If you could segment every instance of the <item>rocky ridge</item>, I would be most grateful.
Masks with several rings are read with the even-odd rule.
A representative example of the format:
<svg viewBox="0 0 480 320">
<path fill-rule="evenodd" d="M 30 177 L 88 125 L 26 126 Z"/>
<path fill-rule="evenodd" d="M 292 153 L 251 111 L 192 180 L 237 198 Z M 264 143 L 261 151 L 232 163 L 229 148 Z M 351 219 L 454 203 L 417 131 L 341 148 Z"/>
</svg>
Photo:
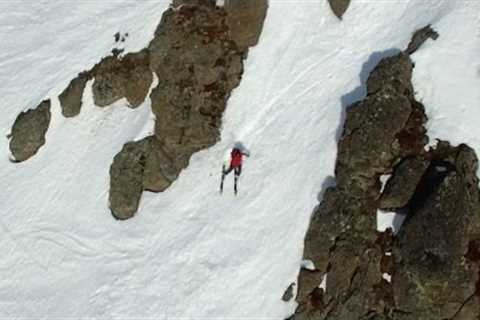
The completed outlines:
<svg viewBox="0 0 480 320">
<path fill-rule="evenodd" d="M 292 319 L 390 319 L 394 320 L 405 319 L 476 319 L 480 317 L 479 270 L 480 208 L 478 182 L 476 175 L 478 161 L 474 151 L 465 144 L 455 147 L 444 141 L 439 141 L 435 147 L 426 148 L 428 141 L 425 128 L 426 118 L 422 104 L 415 100 L 411 80 L 413 65 L 406 51 L 381 61 L 367 79 L 367 98 L 348 107 L 342 136 L 339 141 L 336 168 L 336 186 L 326 190 L 323 200 L 312 216 L 305 240 L 304 258 L 314 264 L 315 270 L 301 269 L 298 281 L 297 301 L 299 305 Z M 376 232 L 376 213 L 380 208 L 407 214 L 406 219 L 397 235 L 390 230 L 383 233 Z M 380 177 L 384 175 L 392 175 L 382 191 Z M 319 288 L 322 278 L 326 276 L 326 290 Z"/>
</svg>

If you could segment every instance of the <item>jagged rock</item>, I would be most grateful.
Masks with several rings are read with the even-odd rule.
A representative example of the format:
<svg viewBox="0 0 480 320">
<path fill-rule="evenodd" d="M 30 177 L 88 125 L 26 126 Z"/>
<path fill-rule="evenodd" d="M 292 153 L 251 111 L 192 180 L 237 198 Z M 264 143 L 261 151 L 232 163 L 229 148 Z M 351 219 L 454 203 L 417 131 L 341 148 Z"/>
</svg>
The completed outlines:
<svg viewBox="0 0 480 320">
<path fill-rule="evenodd" d="M 367 81 L 367 87 L 368 97 L 348 108 L 343 134 L 339 142 L 336 169 L 337 184 L 355 193 L 362 194 L 378 184 L 378 176 L 389 171 L 399 161 L 401 156 L 409 154 L 421 153 L 424 145 L 428 142 L 423 125 L 425 120 L 422 105 L 414 100 L 411 82 L 412 70 L 413 66 L 408 56 L 401 53 L 393 57 L 387 58 L 381 61 L 371 74 Z"/>
<path fill-rule="evenodd" d="M 329 3 L 332 10 L 336 16 L 340 19 L 341 19 L 348 8 L 350 4 L 350 0 L 328 0 Z"/>
<path fill-rule="evenodd" d="M 83 72 L 71 81 L 69 85 L 59 96 L 59 100 L 61 105 L 62 111 L 63 116 L 68 117 L 72 117 L 77 116 L 80 112 L 82 104 L 82 99 L 84 91 L 86 84 L 90 78 L 89 72 Z"/>
<path fill-rule="evenodd" d="M 408 54 L 400 53 L 396 55 L 382 59 L 368 77 L 367 82 L 367 94 L 369 96 L 382 91 L 382 96 L 387 96 L 394 93 L 405 96 L 409 98 L 413 98 L 413 88 L 411 83 L 411 79 L 413 70 L 413 65 Z"/>
<path fill-rule="evenodd" d="M 418 50 L 423 44 L 427 39 L 431 38 L 432 40 L 436 40 L 439 36 L 439 35 L 436 31 L 431 28 L 431 25 L 428 25 L 423 28 L 416 31 L 412 37 L 412 38 L 406 50 L 404 51 L 408 54 L 411 54 Z"/>
<path fill-rule="evenodd" d="M 426 120 L 422 105 L 414 99 L 411 78 L 413 65 L 407 54 L 401 54 L 382 60 L 370 75 L 367 82 L 367 98 L 347 108 L 346 119 L 342 136 L 339 141 L 336 168 L 336 187 L 328 189 L 325 193 L 321 204 L 313 214 L 305 240 L 304 258 L 312 261 L 321 274 L 328 272 L 325 293 L 320 294 L 317 289 L 313 289 L 306 270 L 300 270 L 298 306 L 294 319 L 334 319 L 338 320 L 363 319 L 388 319 L 394 308 L 392 286 L 381 275 L 387 271 L 391 272 L 391 258 L 387 258 L 386 253 L 391 251 L 392 243 L 391 233 L 376 233 L 376 215 L 380 190 L 379 176 L 391 172 L 394 166 L 407 156 L 415 157 L 425 153 L 423 148 L 428 139 L 425 135 L 424 124 Z"/>
<path fill-rule="evenodd" d="M 21 113 L 16 119 L 11 130 L 10 150 L 14 158 L 14 161 L 19 162 L 25 161 L 37 153 L 40 148 L 45 144 L 45 136 L 49 126 L 51 115 L 50 110 L 51 104 L 50 100 L 45 100 L 37 107 Z"/>
<path fill-rule="evenodd" d="M 477 160 L 474 151 L 465 145 L 454 148 L 443 144 L 433 154 L 432 164 L 417 192 L 422 195 L 416 199 L 416 204 L 412 209 L 397 237 L 397 242 L 394 248 L 395 268 L 393 283 L 396 307 L 404 313 L 396 317 L 400 319 L 453 319 L 466 320 L 480 317 L 480 297 L 475 297 L 479 269 L 467 268 L 466 257 L 471 241 L 480 238 L 480 213 L 478 180 L 476 176 Z M 475 304 L 469 304 L 469 300 L 476 300 Z"/>
<path fill-rule="evenodd" d="M 419 183 L 429 164 L 429 161 L 420 156 L 415 157 L 410 157 L 403 160 L 394 170 L 392 177 L 389 179 L 381 196 L 379 206 L 381 209 L 385 209 L 401 208 L 406 206 L 413 195 Z"/>
<path fill-rule="evenodd" d="M 263 27 L 264 20 L 266 16 L 268 5 L 268 0 L 226 0 L 224 6 L 228 14 L 227 19 L 227 23 L 229 27 L 230 36 L 235 42 L 239 48 L 246 49 L 257 44 Z"/>
<path fill-rule="evenodd" d="M 91 70 L 95 80 L 92 86 L 94 101 L 97 106 L 104 107 L 109 105 L 122 98 L 126 98 L 132 108 L 136 108 L 145 100 L 153 80 L 153 75 L 149 68 L 149 50 L 143 50 L 136 53 L 130 53 L 122 57 L 110 56 L 105 58 Z"/>
</svg>

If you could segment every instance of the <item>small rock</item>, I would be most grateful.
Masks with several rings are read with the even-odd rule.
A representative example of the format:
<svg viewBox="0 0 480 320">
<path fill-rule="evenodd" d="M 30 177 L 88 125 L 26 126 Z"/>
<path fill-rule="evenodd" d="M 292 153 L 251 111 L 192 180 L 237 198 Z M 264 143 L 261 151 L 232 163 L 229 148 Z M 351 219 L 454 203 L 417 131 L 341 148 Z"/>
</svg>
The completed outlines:
<svg viewBox="0 0 480 320">
<path fill-rule="evenodd" d="M 350 0 L 328 0 L 329 3 L 332 10 L 337 17 L 341 20 L 344 14 L 348 8 L 350 4 Z"/>
<path fill-rule="evenodd" d="M 35 155 L 38 151 L 45 143 L 45 136 L 49 126 L 51 117 L 50 109 L 51 105 L 50 100 L 45 100 L 37 107 L 21 113 L 14 122 L 11 133 L 10 150 L 16 162 L 21 162 L 26 160 Z"/>
<path fill-rule="evenodd" d="M 408 54 L 411 54 L 418 50 L 423 44 L 426 40 L 430 38 L 430 39 L 435 40 L 439 37 L 439 35 L 436 31 L 432 29 L 430 25 L 428 25 L 423 28 L 416 31 L 412 37 L 412 38 L 406 50 L 404 51 Z"/>
<path fill-rule="evenodd" d="M 110 168 L 110 189 L 109 196 L 110 208 L 114 217 L 120 220 L 124 220 L 133 217 L 138 208 L 139 203 L 143 190 L 143 176 L 145 164 L 145 141 L 131 142 L 124 145 L 121 151 L 116 155 Z"/>
<path fill-rule="evenodd" d="M 283 301 L 288 302 L 292 299 L 294 295 L 293 290 L 295 286 L 295 283 L 291 283 L 286 290 L 283 295 L 282 298 Z"/>
<path fill-rule="evenodd" d="M 80 113 L 82 104 L 82 99 L 85 87 L 90 77 L 88 72 L 84 72 L 79 74 L 76 78 L 72 80 L 68 86 L 59 96 L 59 100 L 61 105 L 62 111 L 62 115 L 65 117 L 72 117 L 76 116 Z"/>
</svg>

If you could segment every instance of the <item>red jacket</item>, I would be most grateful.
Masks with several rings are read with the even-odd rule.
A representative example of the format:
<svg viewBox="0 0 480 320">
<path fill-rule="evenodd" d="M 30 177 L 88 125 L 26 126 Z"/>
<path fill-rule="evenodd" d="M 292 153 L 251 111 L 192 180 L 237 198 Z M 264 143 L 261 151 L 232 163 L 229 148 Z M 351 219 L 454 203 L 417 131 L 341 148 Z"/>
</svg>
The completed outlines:
<svg viewBox="0 0 480 320">
<path fill-rule="evenodd" d="M 242 152 L 238 149 L 233 149 L 231 152 L 231 157 L 230 166 L 235 168 L 236 167 L 240 167 L 242 164 Z"/>
</svg>

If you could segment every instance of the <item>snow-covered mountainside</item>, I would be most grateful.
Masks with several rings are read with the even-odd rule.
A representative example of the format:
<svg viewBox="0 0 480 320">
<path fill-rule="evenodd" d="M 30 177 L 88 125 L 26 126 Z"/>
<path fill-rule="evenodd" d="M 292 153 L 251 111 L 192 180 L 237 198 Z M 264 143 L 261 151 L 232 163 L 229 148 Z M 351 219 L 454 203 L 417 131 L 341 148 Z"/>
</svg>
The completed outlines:
<svg viewBox="0 0 480 320">
<path fill-rule="evenodd" d="M 193 154 L 188 166 L 165 192 L 159 193 L 144 192 L 136 215 L 128 221 L 114 220 L 109 209 L 110 165 L 126 142 L 139 140 L 154 133 L 155 118 L 149 97 L 136 109 L 128 108 L 126 98 L 104 108 L 95 107 L 91 81 L 87 85 L 80 114 L 72 118 L 63 118 L 58 96 L 78 73 L 91 68 L 115 48 L 134 53 L 148 46 L 170 1 L 46 1 L 21 3 L 12 0 L 0 2 L 0 92 L 2 111 L 0 122 L 2 153 L 0 207 L 0 318 L 55 318 L 86 317 L 91 318 L 220 319 L 283 319 L 295 313 L 297 302 L 281 300 L 288 285 L 296 282 L 303 261 L 304 241 L 312 212 L 333 180 L 338 141 L 345 121 L 345 108 L 366 96 L 366 79 L 380 60 L 406 48 L 414 32 L 429 24 L 440 36 L 434 41 L 429 39 L 412 56 L 414 97 L 425 105 L 428 133 L 432 141 L 436 138 L 448 140 L 454 144 L 466 143 L 479 154 L 478 123 L 480 99 L 480 1 L 438 1 L 352 1 L 340 21 L 325 0 L 292 1 L 270 0 L 259 43 L 248 51 L 240 84 L 233 90 L 222 118 L 221 140 L 213 146 Z M 9 141 L 12 125 L 21 112 L 37 106 L 45 99 L 51 99 L 51 118 L 44 144 L 32 158 L 20 163 L 12 162 Z M 225 155 L 235 142 L 242 142 L 252 154 L 244 164 L 237 197 L 233 195 L 233 176 L 226 176 L 224 195 L 219 195 L 220 171 Z M 118 32 L 124 41 L 114 41 Z M 151 91 L 159 78 L 155 77 Z"/>
</svg>

